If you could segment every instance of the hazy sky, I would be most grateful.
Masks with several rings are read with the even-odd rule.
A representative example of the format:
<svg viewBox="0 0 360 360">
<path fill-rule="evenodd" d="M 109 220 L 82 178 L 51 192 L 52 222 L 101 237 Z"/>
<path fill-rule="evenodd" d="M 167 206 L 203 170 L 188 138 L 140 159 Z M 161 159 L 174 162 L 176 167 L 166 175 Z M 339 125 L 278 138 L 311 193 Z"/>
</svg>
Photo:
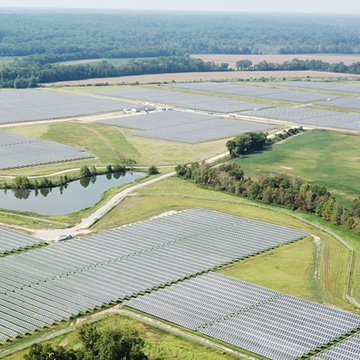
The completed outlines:
<svg viewBox="0 0 360 360">
<path fill-rule="evenodd" d="M 217 11 L 245 11 L 276 12 L 322 13 L 337 13 L 360 14 L 360 0 L 245 0 L 145 0 L 0 0 L 0 7 L 36 7 L 59 8 L 95 8 L 130 9 L 174 10 Z"/>
</svg>

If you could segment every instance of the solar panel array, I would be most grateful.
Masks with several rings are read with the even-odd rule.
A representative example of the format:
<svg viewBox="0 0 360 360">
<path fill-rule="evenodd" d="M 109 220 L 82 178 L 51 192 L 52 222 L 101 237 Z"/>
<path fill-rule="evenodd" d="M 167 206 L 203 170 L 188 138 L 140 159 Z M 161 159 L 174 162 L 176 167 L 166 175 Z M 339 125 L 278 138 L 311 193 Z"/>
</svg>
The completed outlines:
<svg viewBox="0 0 360 360">
<path fill-rule="evenodd" d="M 119 111 L 124 109 L 133 107 L 133 104 L 122 102 L 86 96 L 71 95 L 46 91 L 34 90 L 26 89 L 28 90 L 0 91 L 0 123 L 10 123 L 39 120 L 51 119 L 112 111 Z"/>
<path fill-rule="evenodd" d="M 342 108 L 360 110 L 360 98 L 356 97 L 357 98 L 345 98 L 335 99 L 331 101 L 319 102 L 316 104 L 319 105 Z"/>
<path fill-rule="evenodd" d="M 293 82 L 284 84 L 284 85 L 292 87 L 304 88 L 313 89 L 321 89 L 335 91 L 348 92 L 359 93 L 360 91 L 360 84 L 341 84 L 334 82 L 314 82 L 296 81 L 298 82 Z"/>
<path fill-rule="evenodd" d="M 360 334 L 356 334 L 356 335 L 349 338 L 338 344 L 331 347 L 327 350 L 317 356 L 311 359 L 318 360 L 358 360 L 360 356 L 359 357 L 360 349 Z"/>
<path fill-rule="evenodd" d="M 29 235 L 28 235 L 2 227 L 0 227 L 0 252 L 1 254 L 9 252 L 23 248 L 30 247 L 38 244 L 43 243 L 43 241 Z"/>
<path fill-rule="evenodd" d="M 325 344 L 360 327 L 360 317 L 301 299 L 280 293 L 238 280 L 214 273 L 208 273 L 172 286 L 125 302 L 128 306 L 172 322 L 198 331 L 204 334 L 274 360 L 294 359 L 308 353 Z"/>
<path fill-rule="evenodd" d="M 126 226 L 77 240 L 65 242 L 20 254 L 10 256 L 0 259 L 1 274 L 0 281 L 0 300 L 7 302 L 4 306 L 8 309 L 13 309 L 15 305 L 21 307 L 21 314 L 29 309 L 54 321 L 84 312 L 97 306 L 114 301 L 200 273 L 237 259 L 252 255 L 308 235 L 303 232 L 202 209 L 193 209 L 175 214 Z M 16 323 L 16 319 L 21 319 L 20 314 L 2 327 L 8 331 L 21 333 L 27 329 L 23 326 Z M 8 321 L 3 315 L 9 316 L 9 311 L 0 311 L 0 321 Z M 14 337 L 8 333 L 0 328 L 0 335 Z M 17 330 L 11 324 L 22 327 Z"/>
<path fill-rule="evenodd" d="M 344 113 L 318 110 L 300 107 L 301 108 L 285 107 L 279 107 L 281 108 L 266 109 L 247 113 L 247 115 L 265 118 L 289 120 L 299 124 L 333 128 L 337 128 L 349 130 L 360 130 L 360 113 Z"/>
<path fill-rule="evenodd" d="M 186 83 L 177 85 L 178 88 L 189 89 L 235 95 L 253 97 L 283 101 L 287 101 L 300 102 L 304 103 L 335 98 L 335 96 L 327 94 L 310 93 L 299 91 L 291 91 L 287 90 L 252 86 L 244 86 L 227 83 L 219 83 L 212 82 L 208 83 Z"/>
<path fill-rule="evenodd" d="M 248 131 L 265 131 L 275 127 L 258 123 L 254 123 L 241 121 L 227 120 L 214 116 L 194 113 L 174 111 L 167 111 L 165 112 L 157 112 L 124 118 L 112 119 L 100 121 L 102 123 L 118 126 L 145 130 L 144 132 L 138 133 L 134 133 L 134 135 L 172 141 L 176 141 L 186 143 L 196 143 L 235 136 Z"/>
<path fill-rule="evenodd" d="M 54 143 L 46 141 L 42 141 L 21 136 L 0 132 L 0 169 L 6 169 L 29 166 L 52 163 L 88 158 L 93 157 L 93 155 L 86 153 L 81 149 L 66 145 Z"/>
<path fill-rule="evenodd" d="M 150 101 L 159 103 L 172 104 L 184 108 L 218 112 L 221 113 L 225 113 L 249 110 L 256 108 L 265 108 L 270 107 L 270 105 L 255 103 L 250 103 L 230 100 L 225 98 L 199 95 L 188 94 L 150 89 L 134 89 L 132 90 L 126 90 L 102 93 L 102 95 L 111 96 L 122 98 Z"/>
</svg>

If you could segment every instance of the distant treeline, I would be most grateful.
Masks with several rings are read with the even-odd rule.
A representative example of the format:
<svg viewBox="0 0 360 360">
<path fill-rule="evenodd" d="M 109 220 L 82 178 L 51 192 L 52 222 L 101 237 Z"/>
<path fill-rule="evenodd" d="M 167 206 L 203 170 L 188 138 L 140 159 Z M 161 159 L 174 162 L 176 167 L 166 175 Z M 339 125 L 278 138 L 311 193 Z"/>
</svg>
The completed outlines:
<svg viewBox="0 0 360 360">
<path fill-rule="evenodd" d="M 68 65 L 42 64 L 36 61 L 31 61 L 27 59 L 17 60 L 7 64 L 0 69 L 0 88 L 22 88 L 35 87 L 41 83 L 46 83 L 62 81 L 80 80 L 92 78 L 102 78 L 135 75 L 168 73 L 189 72 L 228 71 L 228 64 L 218 64 L 188 57 L 180 56 L 182 57 L 163 57 L 138 60 L 133 60 L 127 63 L 118 65 L 114 65 L 105 61 L 94 65 L 87 64 L 81 65 Z"/>
<path fill-rule="evenodd" d="M 253 65 L 251 60 L 241 60 L 237 61 L 236 66 L 238 70 L 247 71 L 298 71 L 305 70 L 322 71 L 338 73 L 360 74 L 360 62 L 355 62 L 350 65 L 346 65 L 342 62 L 336 63 L 330 63 L 324 62 L 320 60 L 300 60 L 295 58 L 291 61 L 286 61 L 282 64 L 263 61 Z"/>
<path fill-rule="evenodd" d="M 201 186 L 212 188 L 219 191 L 225 191 L 240 196 L 263 202 L 268 204 L 279 205 L 294 210 L 299 210 L 315 214 L 336 225 L 341 225 L 360 235 L 360 198 L 353 200 L 351 207 L 347 209 L 337 201 L 328 191 L 326 187 L 307 182 L 300 178 L 288 178 L 282 175 L 276 176 L 269 176 L 261 178 L 257 181 L 245 177 L 244 173 L 239 164 L 233 163 L 227 163 L 217 167 L 211 167 L 211 165 L 204 163 L 191 163 L 193 164 L 178 165 L 175 169 L 179 177 L 193 181 Z"/>
<path fill-rule="evenodd" d="M 124 11 L 112 12 L 68 10 L 69 11 L 29 10 L 25 11 L 11 9 L 0 12 L 0 56 L 32 56 L 42 64 L 70 60 L 87 59 L 179 56 L 193 54 L 260 54 L 264 53 L 293 54 L 328 53 L 360 53 L 360 37 L 359 16 L 332 15 L 252 14 L 230 13 L 187 13 Z"/>
</svg>

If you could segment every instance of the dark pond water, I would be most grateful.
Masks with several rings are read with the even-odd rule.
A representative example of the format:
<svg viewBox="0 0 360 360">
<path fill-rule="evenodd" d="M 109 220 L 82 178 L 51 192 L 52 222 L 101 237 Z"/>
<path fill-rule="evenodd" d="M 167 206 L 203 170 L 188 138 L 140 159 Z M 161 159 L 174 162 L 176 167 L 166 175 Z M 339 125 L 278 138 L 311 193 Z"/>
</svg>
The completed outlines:
<svg viewBox="0 0 360 360">
<path fill-rule="evenodd" d="M 66 186 L 47 189 L 29 190 L 0 190 L 0 208 L 25 212 L 25 211 L 48 215 L 65 215 L 85 208 L 93 205 L 101 199 L 101 194 L 109 188 L 120 185 L 129 183 L 145 175 L 140 173 L 126 173 L 124 174 L 111 174 L 95 176 L 90 178 L 84 178 L 80 180 L 69 183 Z"/>
</svg>

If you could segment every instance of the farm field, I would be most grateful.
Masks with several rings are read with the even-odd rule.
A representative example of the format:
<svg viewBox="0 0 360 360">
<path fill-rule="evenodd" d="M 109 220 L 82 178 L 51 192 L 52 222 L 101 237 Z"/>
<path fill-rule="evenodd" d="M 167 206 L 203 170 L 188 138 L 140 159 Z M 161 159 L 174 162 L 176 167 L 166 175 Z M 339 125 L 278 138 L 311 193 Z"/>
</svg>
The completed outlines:
<svg viewBox="0 0 360 360">
<path fill-rule="evenodd" d="M 291 138 L 280 144 L 274 145 L 265 151 L 245 156 L 240 159 L 233 160 L 241 165 L 246 175 L 256 178 L 271 175 L 285 174 L 291 176 L 297 176 L 301 177 L 307 181 L 326 186 L 332 194 L 348 205 L 353 197 L 358 196 L 359 192 L 357 187 L 360 174 L 359 156 L 360 150 L 359 136 L 326 131 L 308 131 L 298 136 Z M 329 156 L 329 154 L 336 154 L 336 156 Z"/>
<path fill-rule="evenodd" d="M 200 81 L 223 80 L 252 79 L 269 78 L 280 79 L 287 78 L 287 80 L 291 79 L 306 78 L 306 77 L 324 79 L 354 78 L 359 78 L 359 75 L 347 74 L 341 74 L 328 72 L 310 71 L 256 71 L 252 72 L 244 71 L 229 71 L 227 72 L 201 72 L 179 73 L 152 74 L 144 75 L 138 75 L 118 77 L 98 78 L 83 80 L 65 81 L 46 84 L 46 86 L 53 86 L 51 85 L 62 86 L 66 85 L 73 86 L 99 84 L 106 84 L 113 85 L 125 83 L 127 84 L 138 83 L 143 84 L 163 82 L 185 82 Z"/>
<path fill-rule="evenodd" d="M 260 55 L 246 54 L 238 54 L 234 55 L 230 54 L 194 54 L 190 56 L 194 58 L 199 58 L 205 61 L 226 62 L 235 67 L 236 62 L 239 60 L 248 60 L 252 61 L 253 65 L 257 64 L 263 61 L 275 63 L 282 63 L 286 61 L 290 61 L 295 58 L 301 60 L 319 60 L 324 62 L 333 63 L 337 63 L 342 62 L 346 65 L 350 65 L 355 62 L 360 62 L 360 55 L 336 54 L 264 54 Z"/>
</svg>

